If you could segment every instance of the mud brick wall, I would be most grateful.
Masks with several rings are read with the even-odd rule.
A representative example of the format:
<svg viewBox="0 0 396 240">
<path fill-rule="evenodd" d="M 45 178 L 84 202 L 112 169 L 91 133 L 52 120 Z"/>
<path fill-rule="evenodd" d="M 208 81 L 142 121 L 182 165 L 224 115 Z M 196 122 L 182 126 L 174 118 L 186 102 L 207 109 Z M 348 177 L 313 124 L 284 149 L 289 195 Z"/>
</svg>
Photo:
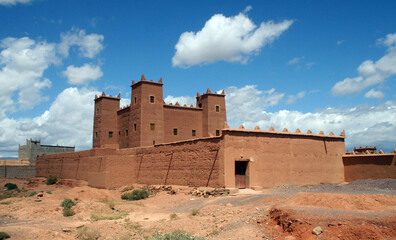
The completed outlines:
<svg viewBox="0 0 396 240">
<path fill-rule="evenodd" d="M 0 178 L 18 178 L 22 179 L 35 177 L 36 170 L 35 166 L 0 166 Z"/>
<path fill-rule="evenodd" d="M 284 133 L 280 132 L 240 130 L 230 131 L 223 131 L 224 139 L 226 187 L 235 187 L 235 161 L 248 161 L 247 172 L 247 187 L 258 186 L 267 187 L 271 187 L 289 184 L 298 185 L 305 185 L 325 183 L 338 183 L 344 181 L 344 177 L 342 157 L 345 151 L 344 137 L 308 134 L 296 133 Z"/>
<path fill-rule="evenodd" d="M 360 179 L 376 179 L 391 178 L 396 179 L 396 153 L 391 153 L 389 154 L 373 154 L 351 155 L 344 155 L 343 158 L 344 167 L 345 171 L 344 170 L 345 181 L 352 181 Z"/>
<path fill-rule="evenodd" d="M 221 168 L 222 156 L 220 152 L 220 138 L 212 138 L 210 139 L 189 141 L 171 144 L 166 144 L 149 148 L 141 148 L 136 150 L 135 162 L 136 182 L 142 184 L 165 184 L 176 185 L 199 186 L 221 187 L 225 185 L 221 176 Z"/>
<path fill-rule="evenodd" d="M 37 158 L 36 167 L 36 177 L 46 177 L 53 175 L 60 178 L 82 180 L 88 181 L 91 186 L 103 188 L 106 187 L 106 156 L 115 154 L 116 149 L 92 149 L 90 150 L 77 152 L 41 155 Z"/>
</svg>

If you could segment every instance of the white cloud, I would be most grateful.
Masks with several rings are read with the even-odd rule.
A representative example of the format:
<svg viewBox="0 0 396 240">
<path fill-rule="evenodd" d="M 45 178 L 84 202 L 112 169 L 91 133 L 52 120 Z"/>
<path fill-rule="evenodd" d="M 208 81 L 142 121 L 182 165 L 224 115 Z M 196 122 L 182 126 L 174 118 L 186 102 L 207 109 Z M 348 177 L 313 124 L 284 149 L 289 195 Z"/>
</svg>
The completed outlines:
<svg viewBox="0 0 396 240">
<path fill-rule="evenodd" d="M 37 42 L 27 37 L 19 38 L 9 38 L 1 39 L 0 46 L 0 64 L 1 68 L 0 73 L 0 119 L 5 116 L 5 112 L 10 111 L 14 111 L 18 109 L 30 109 L 47 98 L 41 96 L 41 90 L 51 86 L 51 81 L 43 77 L 43 73 L 50 65 L 59 63 L 59 60 L 56 56 L 56 51 L 55 44 L 44 42 L 46 41 Z M 17 97 L 17 105 L 13 97 L 15 94 Z"/>
<path fill-rule="evenodd" d="M 383 92 L 378 90 L 377 92 L 375 89 L 372 89 L 366 93 L 365 96 L 367 98 L 376 98 L 380 99 L 384 97 L 384 93 Z"/>
<path fill-rule="evenodd" d="M 163 100 L 168 104 L 171 103 L 174 105 L 177 101 L 180 105 L 184 106 L 182 105 L 186 104 L 188 106 L 192 105 L 195 106 L 196 104 L 196 99 L 194 97 L 186 96 L 176 97 L 169 95 Z"/>
<path fill-rule="evenodd" d="M 346 144 L 347 148 L 352 148 L 358 146 L 374 145 L 391 151 L 395 148 L 394 144 L 396 141 L 396 125 L 394 119 L 396 119 L 396 101 L 389 101 L 376 106 L 364 105 L 359 105 L 353 108 L 329 108 L 312 112 L 305 112 L 282 110 L 275 112 L 267 112 L 266 110 L 269 105 L 265 98 L 264 92 L 257 89 L 256 86 L 246 86 L 242 88 L 233 87 L 226 89 L 227 118 L 230 126 L 235 128 L 242 124 L 249 129 L 253 129 L 257 124 L 262 130 L 267 130 L 270 126 L 274 126 L 276 130 L 281 131 L 284 127 L 291 131 L 295 131 L 298 127 L 303 133 L 309 129 L 316 133 L 322 130 L 327 134 L 332 131 L 338 136 L 344 129 L 346 132 Z M 274 91 L 270 91 L 274 95 L 279 95 Z M 276 105 L 276 101 L 271 103 Z"/>
<path fill-rule="evenodd" d="M 310 62 L 306 63 L 306 68 L 309 69 L 316 63 L 314 62 Z"/>
<path fill-rule="evenodd" d="M 253 9 L 254 8 L 250 5 L 248 5 L 243 11 L 243 13 L 247 13 Z"/>
<path fill-rule="evenodd" d="M 75 146 L 79 149 L 87 149 L 92 147 L 92 138 L 94 103 L 93 99 L 95 95 L 100 93 L 96 91 L 86 88 L 80 89 L 73 87 L 64 90 L 59 94 L 48 110 L 41 115 L 32 119 L 25 118 L 23 119 L 15 119 L 5 118 L 0 121 L 0 152 L 12 154 L 16 154 L 18 144 L 23 144 L 26 138 L 41 139 L 43 144 L 57 144 L 62 145 Z"/>
<path fill-rule="evenodd" d="M 385 55 L 375 62 L 371 60 L 367 60 L 362 63 L 358 68 L 359 76 L 352 78 L 346 78 L 342 81 L 336 83 L 331 90 L 334 95 L 345 95 L 359 93 L 365 88 L 379 84 L 383 82 L 388 78 L 396 74 L 396 33 L 394 34 L 388 34 L 386 38 L 380 39 L 376 42 L 388 47 L 387 52 Z"/>
<path fill-rule="evenodd" d="M 230 124 L 237 125 L 243 123 L 245 118 L 250 118 L 255 119 L 260 118 L 257 116 L 261 116 L 265 108 L 277 105 L 281 101 L 285 94 L 276 92 L 273 88 L 269 90 L 265 91 L 259 90 L 256 85 L 246 85 L 245 87 L 239 88 L 233 86 L 225 89 L 226 99 L 227 114 L 227 118 Z"/>
<path fill-rule="evenodd" d="M 69 51 L 70 47 L 74 46 L 78 46 L 80 54 L 85 57 L 89 58 L 93 58 L 103 50 L 104 46 L 103 47 L 104 36 L 99 34 L 86 34 L 85 30 L 81 30 L 73 28 L 70 32 L 65 33 L 61 34 L 61 42 L 58 46 L 59 52 L 66 57 L 69 55 Z"/>
<path fill-rule="evenodd" d="M 33 2 L 33 0 L 0 0 L 0 5 L 7 6 L 14 6 L 19 3 L 23 4 L 27 4 Z"/>
<path fill-rule="evenodd" d="M 90 81 L 94 81 L 103 76 L 103 72 L 101 70 L 99 66 L 94 66 L 91 64 L 84 64 L 84 65 L 80 67 L 76 67 L 73 65 L 68 66 L 66 70 L 61 73 L 68 78 L 68 82 L 69 84 L 80 85 Z"/>
<path fill-rule="evenodd" d="M 291 104 L 295 103 L 298 99 L 300 99 L 304 97 L 306 93 L 305 91 L 301 91 L 296 95 L 289 95 L 287 100 L 286 101 L 287 104 Z"/>
<path fill-rule="evenodd" d="M 226 17 L 220 13 L 213 16 L 206 22 L 204 27 L 199 32 L 184 32 L 180 37 L 175 47 L 176 52 L 172 59 L 173 66 L 184 67 L 205 63 L 210 63 L 222 60 L 226 61 L 246 63 L 250 55 L 257 54 L 262 47 L 271 43 L 290 27 L 293 22 L 292 20 L 285 20 L 279 23 L 275 23 L 272 21 L 262 22 L 258 28 L 244 13 L 240 13 L 236 16 Z M 245 11 L 250 9 L 247 7 Z"/>
<path fill-rule="evenodd" d="M 296 57 L 290 60 L 289 60 L 287 64 L 290 65 L 299 63 L 299 62 L 306 57 L 303 56 L 301 57 Z"/>
<path fill-rule="evenodd" d="M 346 41 L 344 40 L 339 40 L 335 43 L 338 45 L 340 45 L 344 43 Z"/>
</svg>

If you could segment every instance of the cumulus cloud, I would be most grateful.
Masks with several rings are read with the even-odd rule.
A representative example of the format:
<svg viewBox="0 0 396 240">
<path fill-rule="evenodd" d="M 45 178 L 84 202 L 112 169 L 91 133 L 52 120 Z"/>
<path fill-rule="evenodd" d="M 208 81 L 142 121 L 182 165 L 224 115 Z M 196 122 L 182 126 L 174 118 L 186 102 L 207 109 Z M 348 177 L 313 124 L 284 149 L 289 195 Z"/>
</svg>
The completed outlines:
<svg viewBox="0 0 396 240">
<path fill-rule="evenodd" d="M 176 97 L 169 95 L 164 99 L 165 103 L 169 104 L 172 103 L 173 105 L 177 103 L 177 102 L 181 105 L 187 104 L 185 105 L 189 106 L 191 105 L 195 106 L 196 104 L 196 99 L 194 97 L 186 96 L 184 96 Z"/>
<path fill-rule="evenodd" d="M 41 139 L 43 144 L 57 144 L 61 145 L 76 146 L 78 150 L 92 148 L 92 138 L 94 103 L 93 99 L 95 95 L 100 93 L 95 90 L 85 88 L 79 89 L 74 87 L 70 87 L 62 91 L 51 105 L 49 109 L 39 116 L 32 118 L 25 118 L 19 119 L 5 118 L 0 120 L 0 153 L 11 155 L 16 155 L 18 144 L 24 143 L 26 138 Z"/>
<path fill-rule="evenodd" d="M 396 118 L 396 101 L 390 101 L 377 105 L 360 105 L 351 108 L 331 107 L 324 109 L 320 109 L 314 112 L 307 112 L 282 110 L 271 112 L 267 109 L 280 103 L 284 97 L 284 93 L 279 93 L 272 89 L 265 91 L 260 90 L 254 85 L 248 85 L 240 88 L 236 87 L 229 87 L 225 89 L 226 96 L 227 120 L 230 127 L 236 128 L 243 123 L 247 129 L 253 129 L 256 125 L 265 131 L 272 125 L 276 130 L 281 131 L 286 128 L 290 131 L 294 131 L 298 128 L 303 132 L 310 130 L 316 133 L 323 131 L 328 134 L 332 131 L 338 136 L 344 129 L 346 132 L 346 146 L 349 150 L 357 146 L 373 145 L 386 151 L 391 151 L 395 148 L 394 144 L 396 141 L 396 125 L 394 121 Z M 178 99 L 179 103 L 183 102 L 175 96 L 168 99 Z M 303 96 L 303 91 L 296 95 Z M 193 101 L 193 97 L 182 97 L 189 98 Z"/>
<path fill-rule="evenodd" d="M 235 126 L 244 122 L 245 117 L 254 119 L 258 119 L 262 114 L 265 108 L 277 105 L 283 98 L 285 94 L 276 92 L 274 88 L 264 91 L 257 89 L 257 85 L 246 85 L 245 87 L 239 88 L 233 86 L 225 89 L 226 96 L 227 118 L 230 124 Z"/>
<path fill-rule="evenodd" d="M 346 41 L 344 40 L 339 40 L 335 43 L 338 45 L 340 45 L 344 43 Z"/>
<path fill-rule="evenodd" d="M 33 2 L 33 0 L 0 0 L 0 5 L 7 6 L 14 6 L 19 3 L 23 4 L 27 4 Z"/>
<path fill-rule="evenodd" d="M 81 30 L 74 28 L 69 32 L 61 34 L 61 42 L 58 46 L 59 52 L 66 57 L 69 55 L 69 49 L 73 46 L 78 46 L 79 52 L 83 57 L 93 58 L 103 50 L 104 46 L 103 47 L 104 36 L 99 34 L 91 33 L 93 34 L 86 34 L 85 30 Z"/>
<path fill-rule="evenodd" d="M 225 61 L 246 63 L 250 55 L 257 54 L 262 47 L 273 42 L 277 38 L 292 25 L 293 20 L 287 20 L 277 23 L 272 21 L 262 22 L 258 28 L 253 22 L 245 13 L 252 8 L 247 7 L 244 12 L 232 17 L 226 17 L 220 13 L 213 16 L 206 22 L 204 27 L 199 32 L 184 32 L 180 37 L 175 47 L 176 52 L 172 59 L 173 66 L 182 67 L 188 67 L 199 64 L 211 63 L 222 60 Z"/>
<path fill-rule="evenodd" d="M 101 70 L 99 66 L 95 66 L 91 64 L 84 64 L 84 65 L 80 67 L 76 67 L 73 65 L 68 66 L 66 70 L 62 72 L 64 76 L 66 76 L 69 84 L 80 85 L 86 83 L 90 81 L 94 81 L 103 76 L 103 72 Z"/>
<path fill-rule="evenodd" d="M 367 98 L 375 98 L 380 99 L 384 97 L 384 93 L 383 92 L 378 90 L 377 92 L 375 89 L 372 89 L 366 93 L 365 96 Z"/>
<path fill-rule="evenodd" d="M 296 95 L 289 95 L 286 101 L 287 104 L 291 104 L 295 103 L 298 99 L 300 99 L 304 97 L 306 93 L 305 91 L 301 91 Z"/>
<path fill-rule="evenodd" d="M 396 119 L 396 101 L 389 101 L 375 106 L 367 105 L 361 105 L 351 108 L 345 108 L 331 107 L 313 112 L 306 112 L 283 110 L 275 112 L 268 112 L 267 109 L 271 104 L 262 99 L 267 98 L 264 91 L 257 90 L 256 86 L 246 86 L 242 88 L 233 87 L 226 89 L 227 120 L 230 126 L 235 128 L 243 123 L 247 129 L 252 129 L 257 125 L 262 129 L 267 129 L 271 126 L 280 131 L 284 128 L 294 131 L 298 128 L 304 133 L 309 129 L 316 133 L 322 130 L 327 134 L 332 131 L 336 134 L 340 134 L 343 130 L 347 130 L 346 147 L 350 149 L 356 146 L 374 145 L 389 151 L 393 150 L 396 139 L 396 125 L 394 119 Z M 279 95 L 274 91 L 272 95 Z M 273 105 L 280 101 L 274 101 Z"/>
<path fill-rule="evenodd" d="M 55 44 L 44 42 L 46 41 L 37 42 L 27 37 L 19 38 L 14 38 L 9 37 L 0 41 L 0 64 L 1 68 L 0 73 L 0 119 L 5 116 L 5 112 L 10 111 L 15 111 L 18 109 L 30 109 L 44 100 L 47 100 L 47 97 L 42 97 L 41 94 L 42 89 L 51 87 L 51 81 L 43 77 L 43 73 L 51 64 L 57 64 L 59 60 L 56 55 L 56 49 Z M 15 94 L 17 97 L 17 102 L 12 98 Z"/>
<path fill-rule="evenodd" d="M 396 33 L 392 34 L 388 34 L 385 38 L 377 39 L 377 44 L 379 44 L 388 47 L 385 55 L 375 62 L 372 60 L 367 60 L 360 64 L 357 70 L 359 75 L 356 77 L 350 78 L 346 78 L 342 81 L 336 83 L 331 90 L 333 95 L 344 95 L 360 93 L 364 89 L 384 82 L 388 78 L 396 74 Z"/>
</svg>

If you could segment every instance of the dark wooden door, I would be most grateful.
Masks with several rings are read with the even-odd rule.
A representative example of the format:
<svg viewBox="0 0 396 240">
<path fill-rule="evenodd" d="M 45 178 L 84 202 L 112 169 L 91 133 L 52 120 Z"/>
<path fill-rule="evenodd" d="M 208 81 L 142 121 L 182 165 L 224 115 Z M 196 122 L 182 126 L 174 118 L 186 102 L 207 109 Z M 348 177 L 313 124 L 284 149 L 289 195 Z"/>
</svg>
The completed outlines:
<svg viewBox="0 0 396 240">
<path fill-rule="evenodd" d="M 236 188 L 246 188 L 246 175 L 248 161 L 235 161 L 235 184 Z"/>
</svg>

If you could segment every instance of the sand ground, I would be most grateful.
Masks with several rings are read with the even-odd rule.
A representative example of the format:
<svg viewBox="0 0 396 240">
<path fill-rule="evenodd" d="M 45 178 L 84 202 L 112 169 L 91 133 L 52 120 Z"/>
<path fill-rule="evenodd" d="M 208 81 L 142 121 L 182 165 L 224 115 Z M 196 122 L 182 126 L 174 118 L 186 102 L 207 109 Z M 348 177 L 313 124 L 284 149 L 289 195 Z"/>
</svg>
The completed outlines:
<svg viewBox="0 0 396 240">
<path fill-rule="evenodd" d="M 62 180 L 57 185 L 46 185 L 45 179 L 20 180 L 0 179 L 1 186 L 8 182 L 17 184 L 19 188 L 24 190 L 13 197 L 0 200 L 0 231 L 6 232 L 14 239 L 82 239 L 84 233 L 102 239 L 143 239 L 152 237 L 156 233 L 169 233 L 179 230 L 207 239 L 383 239 L 396 239 L 396 180 L 363 180 L 346 184 L 325 184 L 304 187 L 286 186 L 258 191 L 242 190 L 237 194 L 206 198 L 191 195 L 192 187 L 171 186 L 173 191 L 159 191 L 144 200 L 132 201 L 121 200 L 121 194 L 132 187 L 126 186 L 115 189 L 98 189 L 87 186 L 86 182 Z M 76 214 L 69 217 L 63 217 L 61 203 L 66 198 L 74 199 L 77 203 L 72 209 Z M 323 230 L 318 236 L 312 233 L 313 229 L 319 226 Z M 143 186 L 134 186 L 135 190 Z"/>
</svg>

